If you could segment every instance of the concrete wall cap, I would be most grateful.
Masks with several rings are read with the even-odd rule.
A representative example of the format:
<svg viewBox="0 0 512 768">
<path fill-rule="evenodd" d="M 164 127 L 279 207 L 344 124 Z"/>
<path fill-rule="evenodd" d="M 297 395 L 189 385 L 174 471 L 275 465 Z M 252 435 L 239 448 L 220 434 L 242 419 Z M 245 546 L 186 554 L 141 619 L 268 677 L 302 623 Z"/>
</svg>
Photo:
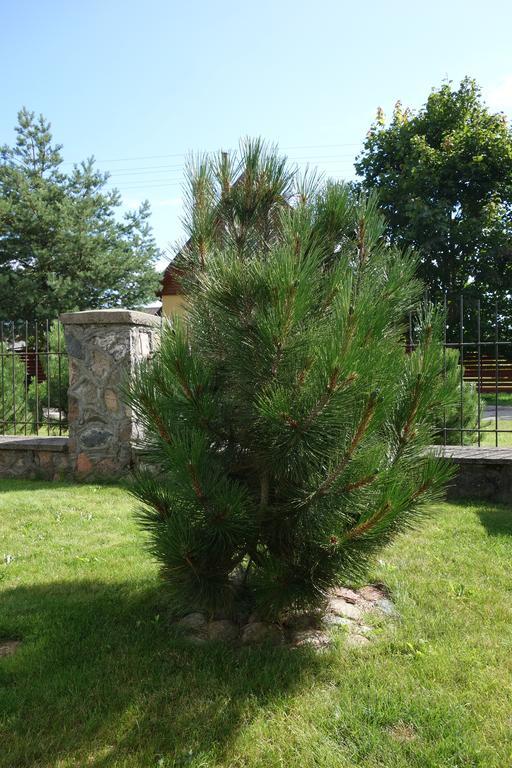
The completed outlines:
<svg viewBox="0 0 512 768">
<path fill-rule="evenodd" d="M 62 452 L 68 452 L 69 440 L 67 437 L 48 436 L 16 436 L 0 435 L 0 450 L 16 450 L 25 451 L 30 450 L 39 451 Z"/>
<path fill-rule="evenodd" d="M 64 313 L 60 315 L 60 321 L 65 325 L 125 325 L 155 327 L 161 326 L 161 318 L 151 314 L 139 311 L 123 309 L 103 309 L 101 310 L 87 310 L 78 312 Z"/>
<path fill-rule="evenodd" d="M 469 446 L 431 446 L 426 452 L 434 454 L 458 464 L 479 464 L 512 465 L 512 448 L 501 448 Z"/>
</svg>

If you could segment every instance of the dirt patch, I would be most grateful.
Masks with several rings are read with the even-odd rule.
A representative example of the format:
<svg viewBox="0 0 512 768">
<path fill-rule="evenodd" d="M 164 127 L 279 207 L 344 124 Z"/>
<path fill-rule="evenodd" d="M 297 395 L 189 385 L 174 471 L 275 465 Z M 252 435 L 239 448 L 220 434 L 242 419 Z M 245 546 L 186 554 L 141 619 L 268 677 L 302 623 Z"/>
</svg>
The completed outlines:
<svg viewBox="0 0 512 768">
<path fill-rule="evenodd" d="M 401 743 L 405 743 L 413 741 L 417 738 L 417 732 L 413 725 L 400 721 L 393 726 L 389 726 L 386 730 L 389 736 L 394 740 Z"/>
<path fill-rule="evenodd" d="M 21 644 L 21 640 L 4 640 L 0 639 L 0 658 L 8 656 L 13 655 Z"/>
</svg>

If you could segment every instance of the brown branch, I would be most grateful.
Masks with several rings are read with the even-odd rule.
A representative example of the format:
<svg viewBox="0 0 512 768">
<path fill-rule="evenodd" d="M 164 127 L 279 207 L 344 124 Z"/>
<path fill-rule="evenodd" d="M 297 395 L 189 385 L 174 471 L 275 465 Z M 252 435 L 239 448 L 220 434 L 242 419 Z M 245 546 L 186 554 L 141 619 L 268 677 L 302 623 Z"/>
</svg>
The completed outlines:
<svg viewBox="0 0 512 768">
<path fill-rule="evenodd" d="M 157 411 L 153 407 L 153 403 L 149 400 L 143 396 L 140 396 L 141 402 L 143 403 L 154 422 L 161 438 L 170 444 L 172 444 L 173 440 L 171 436 L 168 432 L 164 424 Z"/>
<path fill-rule="evenodd" d="M 391 509 L 391 505 L 389 501 L 386 502 L 374 515 L 364 522 L 349 531 L 345 536 L 345 540 L 349 540 L 363 535 L 380 522 Z"/>
<path fill-rule="evenodd" d="M 426 481 L 421 485 L 420 485 L 412 495 L 411 497 L 411 501 L 413 501 L 419 497 L 421 495 L 427 491 L 432 484 L 432 481 Z"/>
<path fill-rule="evenodd" d="M 272 377 L 275 378 L 280 363 L 282 359 L 283 351 L 283 346 L 290 329 L 291 317 L 291 311 L 296 291 L 296 286 L 292 284 L 289 288 L 285 304 L 285 316 L 284 325 L 282 333 L 282 338 L 276 342 L 276 354 L 271 369 Z"/>
<path fill-rule="evenodd" d="M 326 494 L 334 483 L 339 477 L 350 460 L 352 456 L 362 440 L 375 412 L 376 406 L 376 397 L 371 395 L 356 431 L 346 452 L 338 464 L 314 493 L 309 498 L 306 502 L 310 503 L 318 496 Z"/>
<path fill-rule="evenodd" d="M 326 390 L 314 405 L 309 413 L 302 422 L 294 418 L 289 413 L 281 413 L 281 416 L 290 427 L 299 431 L 303 431 L 307 429 L 328 404 L 334 393 L 349 385 L 358 378 L 358 374 L 353 372 L 339 383 L 338 378 L 339 371 L 337 366 L 330 375 Z"/>
<path fill-rule="evenodd" d="M 196 496 L 203 503 L 206 498 L 199 481 L 196 468 L 192 462 L 189 462 L 188 467 L 189 472 L 191 476 L 192 486 Z"/>
<path fill-rule="evenodd" d="M 419 374 L 416 381 L 410 412 L 400 435 L 400 446 L 399 450 L 405 445 L 408 440 L 416 416 L 418 411 L 420 394 L 420 386 L 421 378 Z"/>
<path fill-rule="evenodd" d="M 182 366 L 180 361 L 176 361 L 176 370 L 178 375 L 178 379 L 184 393 L 188 400 L 193 400 L 193 394 L 183 372 Z"/>
<path fill-rule="evenodd" d="M 340 382 L 338 380 L 338 368 L 336 367 L 331 374 L 327 386 L 327 391 L 321 396 L 308 415 L 300 427 L 303 430 L 307 429 L 328 404 L 335 392 L 339 391 L 349 385 L 358 378 L 358 374 L 353 372 Z"/>
<path fill-rule="evenodd" d="M 347 493 L 365 486 L 371 483 L 376 477 L 378 473 L 376 469 L 372 474 L 365 477 L 355 482 L 351 483 L 340 489 L 340 493 Z"/>
<path fill-rule="evenodd" d="M 188 566 L 190 567 L 194 574 L 197 580 L 199 580 L 199 576 L 197 571 L 194 566 L 188 554 L 184 556 L 184 559 Z"/>
<path fill-rule="evenodd" d="M 260 480 L 260 511 L 264 510 L 268 506 L 269 492 L 269 474 L 267 469 L 262 474 Z"/>
</svg>

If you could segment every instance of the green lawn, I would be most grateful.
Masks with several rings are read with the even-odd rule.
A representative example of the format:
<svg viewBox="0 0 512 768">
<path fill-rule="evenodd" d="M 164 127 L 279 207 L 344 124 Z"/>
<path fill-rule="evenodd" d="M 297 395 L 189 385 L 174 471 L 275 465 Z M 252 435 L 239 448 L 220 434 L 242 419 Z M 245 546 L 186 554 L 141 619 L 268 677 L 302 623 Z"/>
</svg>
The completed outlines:
<svg viewBox="0 0 512 768">
<path fill-rule="evenodd" d="M 155 567 L 142 549 L 142 537 L 131 519 L 131 500 L 122 488 L 6 481 L 0 484 L 0 636 L 24 639 L 16 654 L 0 660 L 0 767 L 129 768 L 360 768 L 502 768 L 512 765 L 512 510 L 490 506 L 441 505 L 419 530 L 402 537 L 382 554 L 372 576 L 390 585 L 401 619 L 384 625 L 372 647 L 346 650 L 340 641 L 333 650 L 319 656 L 308 649 L 241 649 L 190 647 L 172 637 L 167 620 L 166 598 Z"/>
<path fill-rule="evenodd" d="M 486 447 L 496 447 L 496 435 L 492 432 L 480 432 L 480 445 Z M 512 432 L 505 431 L 503 432 L 498 432 L 498 447 L 504 447 L 508 448 L 512 447 Z M 498 430 L 512 430 L 512 421 L 508 420 L 498 419 Z M 484 430 L 491 430 L 495 428 L 495 419 L 482 419 L 481 425 Z M 477 445 L 476 440 L 474 444 L 472 445 Z"/>
<path fill-rule="evenodd" d="M 498 393 L 498 406 L 512 406 L 512 393 Z M 495 394 L 491 393 L 486 393 L 481 395 L 481 402 L 487 405 L 494 406 L 496 402 L 496 398 Z"/>
</svg>

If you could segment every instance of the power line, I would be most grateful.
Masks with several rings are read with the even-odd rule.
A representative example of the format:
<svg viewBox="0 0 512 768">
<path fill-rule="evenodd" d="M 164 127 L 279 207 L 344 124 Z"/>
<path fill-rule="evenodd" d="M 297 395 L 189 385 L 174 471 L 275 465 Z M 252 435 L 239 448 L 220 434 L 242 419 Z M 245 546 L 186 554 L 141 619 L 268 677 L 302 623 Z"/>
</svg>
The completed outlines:
<svg viewBox="0 0 512 768">
<path fill-rule="evenodd" d="M 168 187 L 183 188 L 183 179 L 173 179 L 169 180 L 161 179 L 151 179 L 153 180 L 143 181 L 136 183 L 130 180 L 127 184 L 112 181 L 110 184 L 112 188 L 116 188 L 122 191 L 153 189 L 161 187 Z M 323 175 L 327 175 L 331 174 L 336 175 L 349 175 L 353 170 L 353 166 L 343 166 L 338 168 L 334 167 L 323 172 Z"/>
<path fill-rule="evenodd" d="M 185 166 L 180 164 L 178 165 L 163 165 L 141 166 L 130 168 L 119 169 L 110 174 L 111 177 L 138 175 L 143 175 L 149 172 L 162 173 L 169 171 L 180 170 L 185 171 Z M 291 157 L 288 158 L 289 161 L 298 163 L 311 162 L 320 163 L 325 161 L 330 162 L 334 160 L 340 160 L 348 158 L 353 158 L 353 154 L 341 154 L 339 155 L 313 156 Z"/>
<path fill-rule="evenodd" d="M 143 160 L 163 159 L 177 157 L 187 157 L 191 152 L 183 152 L 181 153 L 166 154 L 146 156 L 134 156 L 96 160 L 98 164 L 118 162 L 129 162 Z M 338 144 L 299 145 L 279 147 L 280 151 L 285 151 L 301 149 L 321 149 L 341 147 L 347 147 L 360 146 L 360 143 L 340 143 Z M 78 164 L 82 161 L 63 161 L 63 164 Z M 207 154 L 216 154 L 216 151 L 204 153 Z"/>
</svg>

